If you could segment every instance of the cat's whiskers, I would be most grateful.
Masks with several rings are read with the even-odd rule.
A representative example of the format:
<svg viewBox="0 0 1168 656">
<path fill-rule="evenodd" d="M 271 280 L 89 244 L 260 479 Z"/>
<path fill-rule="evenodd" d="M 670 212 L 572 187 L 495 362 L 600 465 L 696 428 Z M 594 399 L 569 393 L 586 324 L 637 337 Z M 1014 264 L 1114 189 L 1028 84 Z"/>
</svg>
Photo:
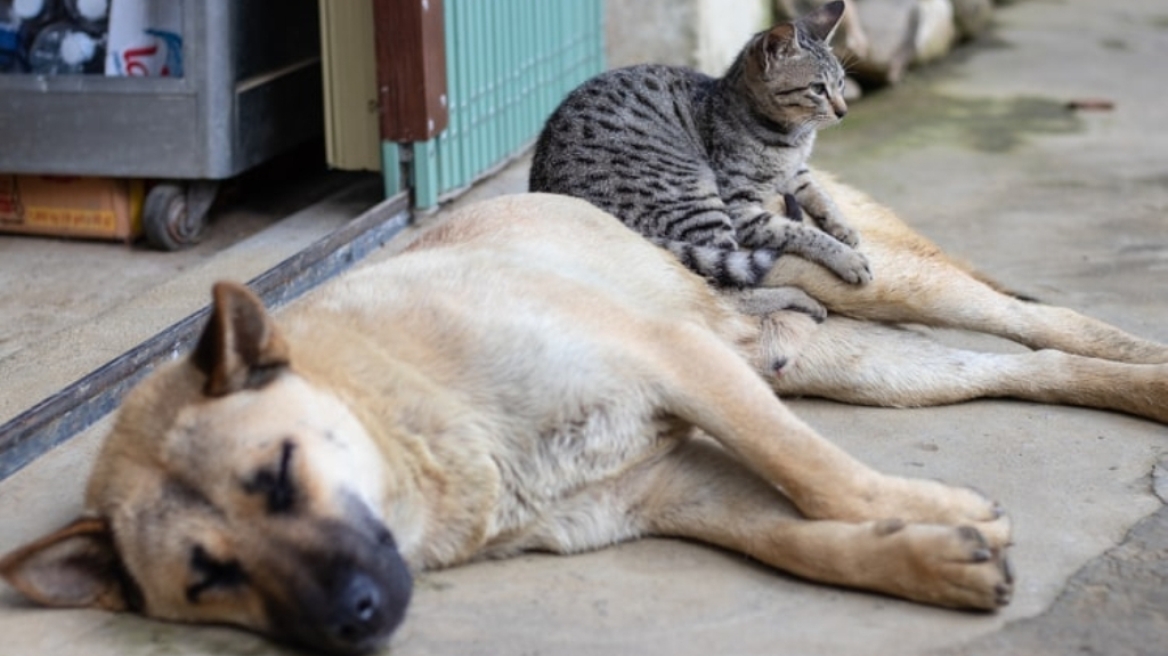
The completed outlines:
<svg viewBox="0 0 1168 656">
<path fill-rule="evenodd" d="M 853 67 L 860 61 L 860 57 L 851 51 L 849 50 L 843 50 L 842 54 L 837 52 L 836 55 L 841 67 L 845 74 L 850 74 Z"/>
<path fill-rule="evenodd" d="M 833 2 L 816 9 L 818 33 L 795 30 L 792 24 L 781 25 L 752 37 L 722 78 L 711 78 L 691 69 L 653 65 L 637 66 L 605 72 L 572 92 L 552 115 L 538 141 L 531 168 L 530 189 L 578 196 L 613 214 L 718 286 L 747 287 L 758 285 L 781 252 L 797 254 L 828 267 L 848 282 L 862 282 L 869 276 L 864 259 L 845 245 L 856 240 L 829 196 L 803 172 L 818 129 L 835 124 L 845 108 L 836 95 L 844 72 L 824 40 L 843 15 L 844 3 Z M 775 219 L 762 204 L 775 191 L 797 195 L 799 205 L 816 218 L 815 225 Z"/>
</svg>

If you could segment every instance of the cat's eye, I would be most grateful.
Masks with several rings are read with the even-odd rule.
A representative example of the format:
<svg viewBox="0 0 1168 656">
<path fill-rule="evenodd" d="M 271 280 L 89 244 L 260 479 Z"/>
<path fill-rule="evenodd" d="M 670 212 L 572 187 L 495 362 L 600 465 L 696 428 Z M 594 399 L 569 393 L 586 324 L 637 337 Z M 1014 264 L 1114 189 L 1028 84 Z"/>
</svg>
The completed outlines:
<svg viewBox="0 0 1168 656">
<path fill-rule="evenodd" d="M 812 85 L 811 86 L 811 90 L 815 93 L 819 95 L 826 95 L 827 91 L 827 86 L 821 83 L 817 83 Z"/>
</svg>

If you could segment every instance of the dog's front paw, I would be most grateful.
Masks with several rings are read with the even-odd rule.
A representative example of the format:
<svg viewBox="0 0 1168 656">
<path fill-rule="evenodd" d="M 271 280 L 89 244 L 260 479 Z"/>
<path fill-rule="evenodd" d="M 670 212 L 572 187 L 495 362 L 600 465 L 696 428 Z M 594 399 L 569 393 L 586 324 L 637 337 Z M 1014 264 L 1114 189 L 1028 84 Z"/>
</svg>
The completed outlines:
<svg viewBox="0 0 1168 656">
<path fill-rule="evenodd" d="M 993 548 L 1001 548 L 1011 544 L 1011 527 L 1009 518 L 1000 505 L 974 489 L 949 485 L 933 480 L 906 478 L 871 473 L 860 476 L 851 475 L 842 489 L 833 490 L 832 494 L 793 499 L 803 512 L 812 518 L 858 521 L 896 520 L 911 523 L 975 527 Z"/>
<path fill-rule="evenodd" d="M 972 488 L 947 485 L 937 481 L 911 478 L 883 477 L 882 482 L 876 486 L 877 491 L 871 496 L 870 519 L 897 518 L 912 522 L 975 527 L 993 548 L 1001 548 L 1011 544 L 1011 526 L 1009 518 L 1000 504 Z"/>
<path fill-rule="evenodd" d="M 906 524 L 897 520 L 874 522 L 873 528 L 878 540 L 885 540 L 887 570 L 879 573 L 883 580 L 874 587 L 893 594 L 928 603 L 951 607 L 993 610 L 1008 604 L 1012 597 L 1014 577 L 1004 548 L 996 546 L 978 529 L 970 526 L 952 526 L 921 524 Z"/>
</svg>

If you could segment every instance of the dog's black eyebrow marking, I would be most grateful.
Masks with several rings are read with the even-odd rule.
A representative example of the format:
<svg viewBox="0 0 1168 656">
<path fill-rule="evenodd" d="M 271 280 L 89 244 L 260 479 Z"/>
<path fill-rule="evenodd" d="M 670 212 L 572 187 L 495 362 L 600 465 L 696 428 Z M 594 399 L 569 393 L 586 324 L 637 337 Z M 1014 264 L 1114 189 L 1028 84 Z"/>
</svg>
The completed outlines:
<svg viewBox="0 0 1168 656">
<path fill-rule="evenodd" d="M 295 488 L 291 480 L 291 459 L 296 444 L 290 439 L 285 439 L 281 446 L 280 462 L 274 475 L 270 469 L 260 470 L 253 479 L 244 483 L 244 489 L 249 493 L 264 493 L 267 497 L 267 508 L 270 513 L 281 513 L 290 511 L 295 503 Z"/>
<path fill-rule="evenodd" d="M 280 463 L 275 488 L 269 493 L 268 504 L 270 512 L 282 512 L 287 510 L 292 506 L 294 499 L 294 490 L 290 478 L 290 468 L 291 458 L 295 445 L 291 440 L 285 440 L 282 446 Z"/>
</svg>

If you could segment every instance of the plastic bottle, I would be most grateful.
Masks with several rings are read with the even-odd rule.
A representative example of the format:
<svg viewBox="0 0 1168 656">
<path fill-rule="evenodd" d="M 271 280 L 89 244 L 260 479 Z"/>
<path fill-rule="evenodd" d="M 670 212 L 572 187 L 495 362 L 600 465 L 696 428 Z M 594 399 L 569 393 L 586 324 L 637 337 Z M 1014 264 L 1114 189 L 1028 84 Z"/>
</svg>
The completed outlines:
<svg viewBox="0 0 1168 656">
<path fill-rule="evenodd" d="M 182 4 L 177 0 L 119 0 L 110 6 L 108 46 L 104 71 L 107 76 L 182 76 Z"/>
<path fill-rule="evenodd" d="M 52 75 L 99 73 L 104 69 L 104 44 L 92 35 L 67 23 L 54 23 L 39 32 L 31 45 L 28 58 L 30 70 L 33 74 Z"/>
<path fill-rule="evenodd" d="M 29 56 L 31 48 L 37 37 L 46 27 L 60 19 L 62 15 L 61 0 L 10 0 L 12 13 L 19 22 L 18 47 L 18 58 L 23 72 L 30 72 Z"/>
<path fill-rule="evenodd" d="M 41 28 L 59 19 L 62 15 L 60 0 L 11 0 L 10 4 L 14 15 L 20 20 L 22 31 L 27 34 L 39 32 Z"/>
<path fill-rule="evenodd" d="M 97 36 L 105 35 L 107 28 L 110 5 L 110 0 L 64 0 L 65 12 L 75 26 Z"/>
<path fill-rule="evenodd" d="M 14 11 L 10 0 L 0 0 L 0 74 L 9 73 L 18 73 L 24 71 L 23 55 L 21 51 L 20 25 L 21 21 Z"/>
</svg>

